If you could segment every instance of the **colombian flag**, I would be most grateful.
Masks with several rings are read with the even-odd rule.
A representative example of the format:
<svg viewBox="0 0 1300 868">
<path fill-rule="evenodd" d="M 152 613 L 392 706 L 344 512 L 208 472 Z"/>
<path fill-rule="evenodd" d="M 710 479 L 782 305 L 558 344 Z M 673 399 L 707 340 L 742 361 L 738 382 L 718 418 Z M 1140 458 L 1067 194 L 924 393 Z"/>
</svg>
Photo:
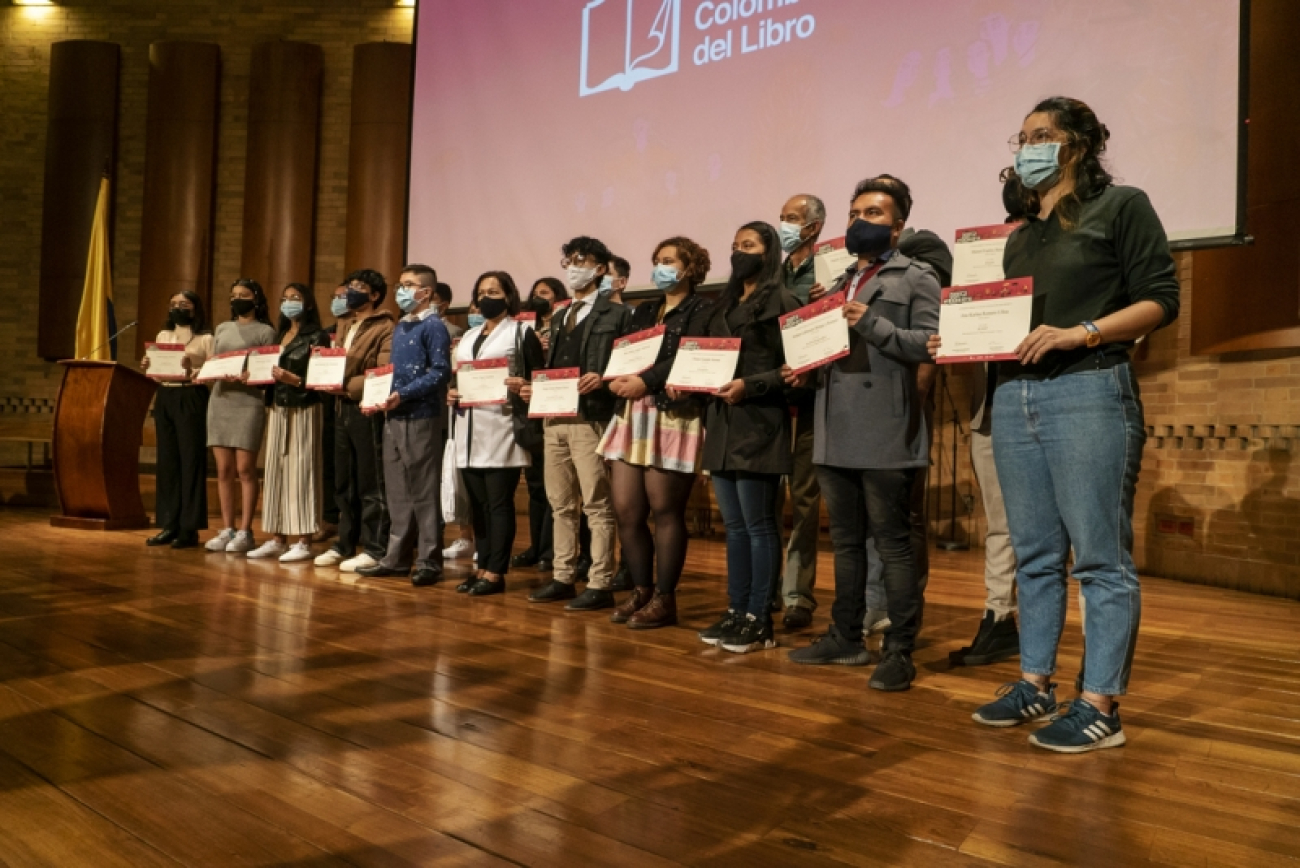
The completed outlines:
<svg viewBox="0 0 1300 868">
<path fill-rule="evenodd" d="M 117 331 L 114 314 L 109 243 L 109 181 L 106 175 L 101 181 L 92 227 L 84 289 L 76 327 L 75 358 L 111 361 L 116 360 L 117 348 L 115 340 L 110 343 L 110 337 Z"/>
</svg>

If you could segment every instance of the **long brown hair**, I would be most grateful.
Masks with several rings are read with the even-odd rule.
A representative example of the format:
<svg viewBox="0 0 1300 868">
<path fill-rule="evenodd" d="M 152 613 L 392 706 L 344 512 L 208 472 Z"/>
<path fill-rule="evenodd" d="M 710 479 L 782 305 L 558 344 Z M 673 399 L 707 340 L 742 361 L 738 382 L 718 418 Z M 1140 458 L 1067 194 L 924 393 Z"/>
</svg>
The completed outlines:
<svg viewBox="0 0 1300 868">
<path fill-rule="evenodd" d="M 1030 114 L 1045 113 L 1051 116 L 1054 124 L 1068 139 L 1061 152 L 1066 158 L 1062 165 L 1062 174 L 1071 173 L 1074 180 L 1074 189 L 1058 201 L 1054 209 L 1063 228 L 1069 232 L 1078 226 L 1083 201 L 1092 197 L 1114 183 L 1114 179 L 1101 162 L 1111 133 L 1088 105 L 1079 100 L 1057 95 L 1039 102 Z M 1037 214 L 1040 209 L 1040 197 L 1036 190 L 1024 186 L 1024 202 L 1026 213 Z"/>
</svg>

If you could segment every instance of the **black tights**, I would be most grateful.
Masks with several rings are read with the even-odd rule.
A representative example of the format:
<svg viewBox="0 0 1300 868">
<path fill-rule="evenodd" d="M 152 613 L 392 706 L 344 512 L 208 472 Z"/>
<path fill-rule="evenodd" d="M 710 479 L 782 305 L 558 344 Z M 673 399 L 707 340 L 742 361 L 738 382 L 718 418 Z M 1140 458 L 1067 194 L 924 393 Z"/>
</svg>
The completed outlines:
<svg viewBox="0 0 1300 868">
<path fill-rule="evenodd" d="M 623 556 L 635 586 L 645 588 L 655 585 L 660 593 L 674 593 L 684 567 L 688 538 L 685 512 L 696 475 L 633 465 L 614 460 L 611 464 L 611 493 Z M 647 523 L 652 512 L 655 522 L 653 536 Z M 652 566 L 657 566 L 657 576 L 652 580 Z"/>
</svg>

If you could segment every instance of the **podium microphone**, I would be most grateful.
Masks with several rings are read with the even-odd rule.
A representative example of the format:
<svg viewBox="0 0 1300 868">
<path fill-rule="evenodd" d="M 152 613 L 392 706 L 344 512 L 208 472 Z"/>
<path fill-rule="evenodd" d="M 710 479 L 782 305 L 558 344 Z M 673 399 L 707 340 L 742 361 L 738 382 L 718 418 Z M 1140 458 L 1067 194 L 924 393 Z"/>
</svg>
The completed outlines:
<svg viewBox="0 0 1300 868">
<path fill-rule="evenodd" d="M 110 345 L 121 335 L 130 329 L 138 325 L 138 319 L 128 324 L 119 330 L 114 334 L 104 343 L 94 348 L 78 360 L 88 360 L 89 356 L 93 355 L 103 348 Z"/>
</svg>

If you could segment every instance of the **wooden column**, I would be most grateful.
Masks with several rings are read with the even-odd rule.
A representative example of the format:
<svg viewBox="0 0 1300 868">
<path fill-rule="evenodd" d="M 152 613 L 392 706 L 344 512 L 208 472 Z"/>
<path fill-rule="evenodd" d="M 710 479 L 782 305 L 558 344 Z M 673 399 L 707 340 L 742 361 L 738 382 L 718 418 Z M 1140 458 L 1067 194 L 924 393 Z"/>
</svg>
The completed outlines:
<svg viewBox="0 0 1300 868">
<path fill-rule="evenodd" d="M 220 49 L 216 44 L 178 41 L 154 43 L 150 48 L 149 90 L 138 306 L 140 324 L 135 342 L 138 356 L 165 324 L 169 297 L 183 289 L 197 293 L 210 311 L 211 297 L 217 125 L 219 101 Z"/>
<path fill-rule="evenodd" d="M 385 306 L 396 312 L 394 289 L 403 261 L 406 240 L 408 169 L 410 146 L 410 102 L 413 66 L 413 47 L 404 43 L 368 43 L 355 46 L 352 89 L 345 269 L 372 268 L 381 272 L 391 285 Z M 318 300 L 327 309 L 330 295 L 325 292 Z"/>
<path fill-rule="evenodd" d="M 278 298 L 279 290 L 288 282 L 312 283 L 316 190 L 323 53 L 319 45 L 282 41 L 260 44 L 253 49 L 250 79 L 248 130 L 241 275 L 259 281 L 271 299 Z M 229 316 L 227 295 L 222 291 L 213 299 L 220 319 Z"/>
<path fill-rule="evenodd" d="M 113 169 L 115 155 L 120 47 L 116 43 L 76 40 L 52 43 L 51 50 L 42 225 L 38 328 L 38 355 L 48 360 L 69 358 L 74 354 L 76 322 L 84 284 L 91 227 L 102 174 Z"/>
</svg>

